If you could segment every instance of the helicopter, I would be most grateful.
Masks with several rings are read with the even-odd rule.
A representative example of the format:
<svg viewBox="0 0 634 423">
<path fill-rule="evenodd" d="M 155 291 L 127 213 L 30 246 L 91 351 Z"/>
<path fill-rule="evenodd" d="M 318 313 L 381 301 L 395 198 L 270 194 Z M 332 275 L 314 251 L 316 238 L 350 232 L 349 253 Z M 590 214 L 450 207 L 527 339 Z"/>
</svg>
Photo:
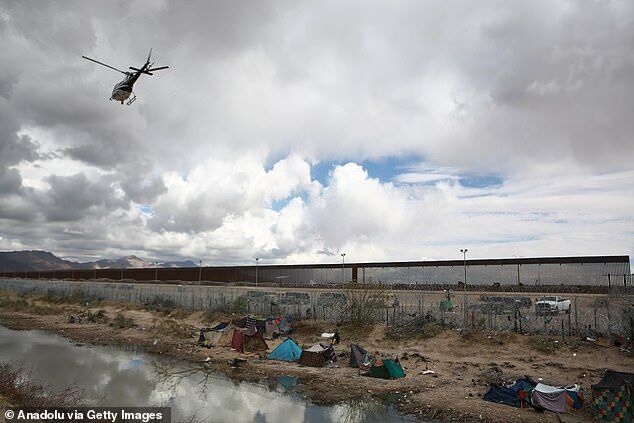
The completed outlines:
<svg viewBox="0 0 634 423">
<path fill-rule="evenodd" d="M 170 67 L 166 66 L 151 68 L 155 64 L 150 62 L 152 50 L 151 48 L 146 62 L 141 68 L 129 67 L 133 72 L 123 71 L 114 67 L 93 59 L 86 56 L 81 56 L 83 58 L 122 73 L 126 75 L 125 79 L 114 86 L 110 100 L 120 101 L 123 106 L 125 100 L 128 99 L 126 105 L 131 105 L 136 99 L 136 95 L 133 91 L 133 84 L 137 81 L 141 74 L 152 75 L 154 71 L 167 69 Z"/>
</svg>

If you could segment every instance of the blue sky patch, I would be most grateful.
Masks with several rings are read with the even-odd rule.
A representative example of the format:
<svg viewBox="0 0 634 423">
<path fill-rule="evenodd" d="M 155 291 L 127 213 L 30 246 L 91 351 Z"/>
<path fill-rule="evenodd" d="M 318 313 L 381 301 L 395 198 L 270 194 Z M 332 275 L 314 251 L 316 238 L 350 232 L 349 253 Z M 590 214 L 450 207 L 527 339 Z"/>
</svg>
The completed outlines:
<svg viewBox="0 0 634 423">
<path fill-rule="evenodd" d="M 487 175 L 462 175 L 459 180 L 459 183 L 463 186 L 469 188 L 484 188 L 496 186 L 500 186 L 505 181 L 502 177 L 492 174 Z"/>
<path fill-rule="evenodd" d="M 390 182 L 398 175 L 405 172 L 411 166 L 422 161 L 421 157 L 417 155 L 408 155 L 404 156 L 393 156 L 377 159 L 370 159 L 359 162 L 352 160 L 322 161 L 311 167 L 311 177 L 323 185 L 327 185 L 330 174 L 336 166 L 351 162 L 357 163 L 367 171 L 370 178 L 378 179 L 383 183 Z"/>
<path fill-rule="evenodd" d="M 140 204 L 139 206 L 138 204 L 138 209 L 143 213 L 149 216 L 151 216 L 153 212 L 153 209 L 151 205 L 144 204 Z"/>
</svg>

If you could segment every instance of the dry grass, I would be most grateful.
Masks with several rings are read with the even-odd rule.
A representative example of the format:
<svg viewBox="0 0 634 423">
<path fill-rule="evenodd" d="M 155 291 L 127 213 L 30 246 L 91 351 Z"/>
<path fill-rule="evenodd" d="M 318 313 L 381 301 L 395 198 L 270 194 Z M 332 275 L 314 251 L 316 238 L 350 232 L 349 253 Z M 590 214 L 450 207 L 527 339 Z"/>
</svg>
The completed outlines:
<svg viewBox="0 0 634 423">
<path fill-rule="evenodd" d="M 71 386 L 59 391 L 53 390 L 50 386 L 40 385 L 32 381 L 30 372 L 24 368 L 18 367 L 7 362 L 2 362 L 0 365 L 0 396 L 4 398 L 11 406 L 20 407 L 27 406 L 31 407 L 72 406 L 77 406 L 81 404 L 84 394 L 77 386 Z"/>
<path fill-rule="evenodd" d="M 527 343 L 532 349 L 546 355 L 550 355 L 562 350 L 567 350 L 576 351 L 581 347 L 581 342 L 576 338 L 569 338 L 562 342 L 561 340 L 554 337 L 540 336 L 530 336 Z"/>
<path fill-rule="evenodd" d="M 172 336 L 178 338 L 190 338 L 195 330 L 192 326 L 178 322 L 177 320 L 171 319 L 156 319 L 153 321 L 152 332 L 154 333 L 166 336 Z"/>
<path fill-rule="evenodd" d="M 123 313 L 120 312 L 116 314 L 114 320 L 113 318 L 112 326 L 117 329 L 124 329 L 131 328 L 136 326 L 135 322 L 130 318 L 125 316 Z"/>
<path fill-rule="evenodd" d="M 12 312 L 27 312 L 42 315 L 50 315 L 59 313 L 59 308 L 54 306 L 37 304 L 36 302 L 29 300 L 23 297 L 2 297 L 0 300 L 0 309 Z"/>
</svg>

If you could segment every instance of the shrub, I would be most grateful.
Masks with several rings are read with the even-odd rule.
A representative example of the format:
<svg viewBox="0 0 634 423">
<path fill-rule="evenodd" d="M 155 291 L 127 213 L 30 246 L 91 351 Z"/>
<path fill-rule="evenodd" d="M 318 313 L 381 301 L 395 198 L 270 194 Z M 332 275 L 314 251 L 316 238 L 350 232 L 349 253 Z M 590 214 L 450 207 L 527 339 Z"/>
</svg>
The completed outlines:
<svg viewBox="0 0 634 423">
<path fill-rule="evenodd" d="M 124 314 L 120 312 L 116 314 L 112 324 L 115 328 L 119 329 L 123 329 L 130 328 L 134 327 L 135 325 L 134 321 L 130 318 L 126 317 Z"/>
<path fill-rule="evenodd" d="M 380 316 L 380 313 L 387 307 L 388 291 L 385 286 L 367 286 L 354 284 L 356 286 L 348 285 L 350 288 L 345 289 L 346 302 L 343 306 L 342 315 L 345 322 L 352 326 L 362 326 L 372 324 L 376 322 Z"/>
<path fill-rule="evenodd" d="M 95 323 L 104 323 L 108 320 L 104 310 L 99 310 L 95 312 L 88 311 L 87 314 L 87 318 L 88 322 Z"/>
<path fill-rule="evenodd" d="M 31 379 L 31 374 L 28 370 L 14 366 L 10 363 L 6 362 L 0 362 L 0 395 L 8 400 L 9 404 L 15 407 L 51 407 L 74 406 L 80 405 L 84 397 L 84 393 L 76 386 L 71 386 L 58 391 L 53 389 L 49 386 L 35 384 Z"/>
</svg>

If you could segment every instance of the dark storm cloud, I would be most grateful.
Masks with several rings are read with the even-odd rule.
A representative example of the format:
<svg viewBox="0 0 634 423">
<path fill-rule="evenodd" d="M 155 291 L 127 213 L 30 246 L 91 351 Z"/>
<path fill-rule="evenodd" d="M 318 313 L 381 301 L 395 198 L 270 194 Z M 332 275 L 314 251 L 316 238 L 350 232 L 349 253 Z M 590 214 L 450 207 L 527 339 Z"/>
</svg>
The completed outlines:
<svg viewBox="0 0 634 423">
<path fill-rule="evenodd" d="M 257 191 L 259 166 L 239 170 L 238 157 L 286 157 L 290 152 L 312 162 L 327 160 L 340 163 L 390 156 L 424 156 L 431 166 L 457 168 L 462 173 L 492 172 L 504 180 L 530 181 L 546 167 L 555 174 L 606 173 L 632 168 L 634 121 L 634 4 L 630 1 L 592 2 L 585 1 L 463 2 L 342 2 L 108 1 L 76 1 L 5 1 L 0 4 L 0 76 L 0 220 L 0 236 L 34 247 L 44 242 L 66 252 L 102 249 L 140 249 L 164 254 L 213 245 L 210 257 L 239 260 L 255 242 L 249 237 L 261 228 L 272 202 L 266 201 L 284 180 L 279 178 Z M 123 75 L 81 59 L 84 54 L 123 69 L 141 64 L 151 46 L 158 65 L 170 65 L 170 70 L 143 77 L 135 87 L 139 100 L 131 108 L 108 101 L 113 86 Z M 275 236 L 265 243 L 276 256 L 289 256 L 308 247 L 296 239 L 302 236 L 293 214 L 273 224 Z M 329 234 L 327 215 L 310 229 L 315 239 Z M 334 199 L 330 208 L 346 211 L 345 201 Z M 343 228 L 355 228 L 355 215 L 341 223 Z M 235 163 L 218 173 L 212 167 L 220 163 Z M 35 165 L 51 161 L 48 175 Z M 364 231 L 350 230 L 345 239 L 354 238 Z M 148 205 L 142 216 L 137 205 Z M 385 240 L 391 242 L 399 237 L 388 234 Z M 335 248 L 325 244 L 314 251 Z M 139 233 L 132 241 L 127 232 Z"/>
<path fill-rule="evenodd" d="M 52 175 L 46 179 L 51 188 L 38 200 L 48 221 L 77 221 L 90 214 L 104 215 L 118 208 L 127 207 L 127 200 L 122 196 L 117 194 L 113 182 L 110 178 L 104 177 L 92 182 L 83 174 L 77 174 L 72 176 L 64 177 Z"/>
</svg>

